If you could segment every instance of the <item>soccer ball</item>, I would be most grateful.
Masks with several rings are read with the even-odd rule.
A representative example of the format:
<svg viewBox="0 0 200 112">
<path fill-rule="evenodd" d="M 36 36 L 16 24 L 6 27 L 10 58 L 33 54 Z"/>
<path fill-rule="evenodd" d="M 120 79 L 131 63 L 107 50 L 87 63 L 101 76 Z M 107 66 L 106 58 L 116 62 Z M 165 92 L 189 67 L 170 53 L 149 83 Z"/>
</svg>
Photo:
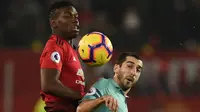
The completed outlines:
<svg viewBox="0 0 200 112">
<path fill-rule="evenodd" d="M 105 64 L 111 59 L 113 50 L 113 47 L 111 42 L 107 36 L 100 32 L 91 32 L 82 37 L 80 41 L 79 40 L 78 49 L 78 53 L 82 61 L 86 64 L 90 66 L 101 66 Z"/>
</svg>

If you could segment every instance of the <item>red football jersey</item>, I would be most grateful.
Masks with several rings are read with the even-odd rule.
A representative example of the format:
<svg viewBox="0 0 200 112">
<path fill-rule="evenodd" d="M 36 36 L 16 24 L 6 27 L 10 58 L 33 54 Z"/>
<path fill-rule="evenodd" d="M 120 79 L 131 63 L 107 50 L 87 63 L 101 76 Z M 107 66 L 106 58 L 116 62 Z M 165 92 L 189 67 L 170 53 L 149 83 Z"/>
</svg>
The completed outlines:
<svg viewBox="0 0 200 112">
<path fill-rule="evenodd" d="M 60 76 L 60 80 L 65 86 L 70 88 L 76 91 L 79 91 L 83 96 L 84 94 L 84 90 L 85 86 L 84 75 L 80 62 L 78 58 L 77 53 L 69 43 L 65 40 L 60 37 L 54 35 L 53 34 L 47 42 L 40 58 L 40 67 L 43 68 L 51 68 L 59 70 L 61 72 Z M 50 94 L 47 94 L 41 91 L 41 95 L 46 103 L 46 106 L 49 107 L 55 107 L 54 103 L 60 107 L 57 108 L 65 108 L 67 107 L 70 112 L 70 107 L 74 108 L 73 107 L 72 99 L 68 98 L 64 99 L 54 96 Z M 76 103 L 75 101 L 74 105 Z"/>
</svg>

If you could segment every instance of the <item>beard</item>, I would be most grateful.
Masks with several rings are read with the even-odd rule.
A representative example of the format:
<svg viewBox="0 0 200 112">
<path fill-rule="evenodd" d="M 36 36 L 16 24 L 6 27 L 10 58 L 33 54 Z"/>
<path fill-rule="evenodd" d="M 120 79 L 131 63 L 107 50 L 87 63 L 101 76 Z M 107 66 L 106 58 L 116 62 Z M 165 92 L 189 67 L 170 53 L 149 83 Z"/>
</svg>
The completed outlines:
<svg viewBox="0 0 200 112">
<path fill-rule="evenodd" d="M 128 81 L 126 78 L 126 76 L 125 78 L 122 72 L 120 72 L 117 77 L 119 81 L 119 85 L 123 91 L 126 91 L 132 87 L 133 83 L 133 82 Z"/>
</svg>

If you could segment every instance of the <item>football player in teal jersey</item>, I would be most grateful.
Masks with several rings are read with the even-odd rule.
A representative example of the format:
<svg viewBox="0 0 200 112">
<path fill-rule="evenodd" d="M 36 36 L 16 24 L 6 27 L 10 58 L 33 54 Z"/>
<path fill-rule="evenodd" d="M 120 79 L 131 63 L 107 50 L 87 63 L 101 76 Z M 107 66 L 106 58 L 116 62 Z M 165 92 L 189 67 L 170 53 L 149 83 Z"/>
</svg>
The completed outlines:
<svg viewBox="0 0 200 112">
<path fill-rule="evenodd" d="M 114 70 L 114 77 L 111 79 L 100 78 L 91 88 L 90 90 L 83 98 L 77 109 L 77 112 L 128 112 L 128 109 L 126 101 L 127 94 L 133 86 L 138 80 L 140 76 L 143 67 L 143 63 L 139 56 L 134 53 L 130 52 L 125 52 L 121 54 L 117 60 L 113 70 Z"/>
</svg>

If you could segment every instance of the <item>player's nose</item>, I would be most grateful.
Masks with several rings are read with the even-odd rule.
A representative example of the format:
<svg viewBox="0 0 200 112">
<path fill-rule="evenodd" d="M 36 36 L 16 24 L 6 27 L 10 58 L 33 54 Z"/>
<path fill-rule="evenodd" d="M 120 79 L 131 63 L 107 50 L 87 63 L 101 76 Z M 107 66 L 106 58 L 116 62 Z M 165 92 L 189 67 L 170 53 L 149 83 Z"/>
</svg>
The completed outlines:
<svg viewBox="0 0 200 112">
<path fill-rule="evenodd" d="M 78 28 L 79 26 L 79 20 L 78 19 L 74 19 L 73 24 L 77 26 Z"/>
<path fill-rule="evenodd" d="M 78 17 L 73 17 L 73 23 L 78 24 L 79 24 L 79 22 Z"/>
<path fill-rule="evenodd" d="M 131 75 L 134 76 L 136 75 L 137 69 L 135 66 L 131 71 Z"/>
</svg>

